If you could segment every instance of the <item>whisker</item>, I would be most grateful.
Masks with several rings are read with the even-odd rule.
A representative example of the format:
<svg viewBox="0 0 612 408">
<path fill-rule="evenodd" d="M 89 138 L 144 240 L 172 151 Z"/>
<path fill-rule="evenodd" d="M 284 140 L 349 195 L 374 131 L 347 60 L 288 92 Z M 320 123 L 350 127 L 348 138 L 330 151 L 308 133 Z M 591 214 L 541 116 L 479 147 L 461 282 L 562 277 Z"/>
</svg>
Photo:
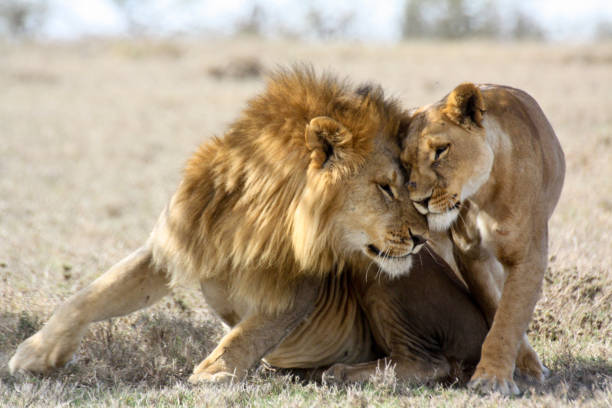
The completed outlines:
<svg viewBox="0 0 612 408">
<path fill-rule="evenodd" d="M 378 269 L 376 275 L 375 274 L 375 278 L 380 284 L 382 269 L 378 264 Z"/>
<path fill-rule="evenodd" d="M 373 259 L 370 259 L 370 261 L 367 267 L 366 272 L 366 282 L 367 284 L 367 279 L 370 268 L 373 264 L 376 264 Z"/>
<path fill-rule="evenodd" d="M 387 248 L 383 253 L 383 258 L 386 260 L 390 258 L 390 255 L 389 254 L 391 249 L 389 248 Z"/>
<path fill-rule="evenodd" d="M 460 210 L 458 210 L 458 213 L 457 218 L 458 218 L 462 221 L 464 225 L 467 225 L 465 218 L 463 217 Z"/>
</svg>

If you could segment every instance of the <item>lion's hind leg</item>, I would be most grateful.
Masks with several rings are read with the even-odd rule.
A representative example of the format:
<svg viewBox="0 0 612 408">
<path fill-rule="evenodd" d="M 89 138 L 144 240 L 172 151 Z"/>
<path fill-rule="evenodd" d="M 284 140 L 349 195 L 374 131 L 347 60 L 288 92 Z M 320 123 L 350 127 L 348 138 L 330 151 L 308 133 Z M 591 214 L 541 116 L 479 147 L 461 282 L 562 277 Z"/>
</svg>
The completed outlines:
<svg viewBox="0 0 612 408">
<path fill-rule="evenodd" d="M 392 357 L 388 358 L 383 358 L 369 362 L 350 365 L 341 363 L 335 364 L 323 373 L 324 379 L 340 382 L 365 382 L 378 375 L 385 370 L 393 370 L 398 379 L 419 384 L 438 381 L 447 378 L 451 373 L 451 366 L 447 360 L 443 357 L 434 361 L 427 361 L 420 359 L 413 359 L 395 358 Z"/>
<path fill-rule="evenodd" d="M 90 323 L 127 314 L 150 305 L 169 293 L 168 280 L 165 273 L 156 270 L 152 264 L 151 251 L 147 248 L 141 248 L 115 265 L 92 283 L 72 296 L 60 306 L 41 330 L 20 344 L 15 354 L 9 362 L 10 372 L 25 371 L 43 373 L 63 365 L 71 358 Z"/>
</svg>

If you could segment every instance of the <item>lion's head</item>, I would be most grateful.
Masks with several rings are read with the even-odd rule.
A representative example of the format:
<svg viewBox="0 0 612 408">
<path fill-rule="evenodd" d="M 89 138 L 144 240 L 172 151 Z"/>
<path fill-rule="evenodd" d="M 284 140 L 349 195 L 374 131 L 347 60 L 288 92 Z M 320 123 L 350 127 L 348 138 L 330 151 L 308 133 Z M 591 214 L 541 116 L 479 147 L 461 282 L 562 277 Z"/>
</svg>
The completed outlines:
<svg viewBox="0 0 612 408">
<path fill-rule="evenodd" d="M 409 175 L 408 185 L 411 199 L 419 212 L 427 216 L 429 227 L 433 230 L 444 230 L 450 227 L 458 215 L 461 202 L 473 195 L 488 179 L 493 163 L 494 153 L 486 142 L 486 135 L 482 124 L 485 107 L 481 93 L 474 84 L 464 83 L 455 88 L 451 93 L 437 103 L 415 110 L 412 114 L 403 143 L 402 161 Z"/>
<path fill-rule="evenodd" d="M 324 246 L 332 248 L 336 262 L 359 255 L 366 256 L 392 277 L 410 271 L 411 256 L 419 251 L 425 242 L 427 231 L 426 220 L 411 207 L 403 169 L 399 160 L 400 146 L 397 137 L 397 118 L 374 115 L 369 119 L 368 129 L 357 138 L 348 128 L 338 121 L 326 116 L 313 118 L 305 130 L 306 145 L 311 152 L 311 159 L 306 186 L 295 212 L 293 235 L 293 245 L 299 260 L 306 266 L 316 257 L 316 252 L 326 253 Z M 356 96 L 356 104 L 363 103 Z"/>
<path fill-rule="evenodd" d="M 427 233 L 426 220 L 410 203 L 405 174 L 400 159 L 401 145 L 399 136 L 402 122 L 409 117 L 394 100 L 385 97 L 381 87 L 367 86 L 358 89 L 329 75 L 317 75 L 309 68 L 300 67 L 292 70 L 281 70 L 271 77 L 264 92 L 252 99 L 224 136 L 204 143 L 187 164 L 184 178 L 153 235 L 155 260 L 171 259 L 173 282 L 190 278 L 199 280 L 223 276 L 237 296 L 250 298 L 271 310 L 279 310 L 292 301 L 289 288 L 305 276 L 324 276 L 347 265 L 366 266 L 373 262 L 390 275 L 395 276 L 409 271 L 412 255 L 421 248 Z"/>
</svg>

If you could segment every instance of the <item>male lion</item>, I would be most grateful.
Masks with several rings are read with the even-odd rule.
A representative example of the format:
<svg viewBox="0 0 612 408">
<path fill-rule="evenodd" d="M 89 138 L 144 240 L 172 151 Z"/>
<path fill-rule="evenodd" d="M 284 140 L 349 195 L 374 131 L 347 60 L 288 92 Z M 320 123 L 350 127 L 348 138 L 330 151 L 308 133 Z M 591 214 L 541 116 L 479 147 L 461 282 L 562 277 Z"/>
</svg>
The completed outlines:
<svg viewBox="0 0 612 408">
<path fill-rule="evenodd" d="M 482 348 L 481 359 L 469 385 L 482 391 L 497 390 L 507 394 L 520 392 L 513 380 L 515 364 L 520 371 L 541 381 L 548 372 L 527 340 L 525 333 L 540 292 L 547 261 L 548 221 L 559 198 L 565 174 L 564 154 L 552 128 L 535 100 L 521 90 L 503 86 L 463 83 L 440 101 L 413 111 L 405 140 L 401 159 L 409 172 L 408 188 L 415 207 L 427 217 L 430 230 L 450 231 L 434 240 L 442 254 L 447 236 L 455 243 L 445 258 L 453 263 L 452 252 L 464 279 L 486 315 L 491 327 Z"/>
<path fill-rule="evenodd" d="M 311 316 L 266 357 L 267 362 L 276 367 L 291 368 L 316 368 L 305 373 L 310 378 L 321 376 L 326 379 L 340 382 L 366 381 L 380 369 L 392 366 L 399 379 L 420 383 L 438 381 L 466 383 L 479 359 L 481 346 L 488 330 L 485 318 L 465 287 L 456 277 L 448 265 L 430 250 L 418 252 L 409 273 L 393 279 L 384 274 L 377 277 L 368 277 L 360 270 L 329 276 L 320 290 L 315 309 Z"/>
<path fill-rule="evenodd" d="M 42 329 L 21 344 L 9 363 L 10 370 L 44 372 L 64 364 L 70 359 L 90 323 L 131 312 L 152 304 L 168 293 L 174 283 L 185 280 L 199 282 L 207 302 L 232 328 L 207 358 L 196 367 L 190 381 L 224 382 L 232 378 L 242 378 L 250 367 L 273 349 L 312 312 L 325 277 L 344 270 L 365 271 L 363 266 L 373 262 L 389 276 L 400 276 L 410 269 L 412 255 L 423 246 L 427 232 L 425 218 L 406 204 L 409 200 L 399 156 L 398 130 L 404 114 L 393 100 L 385 99 L 380 88 L 355 93 L 348 85 L 329 76 L 318 77 L 308 68 L 275 73 L 263 94 L 252 99 L 243 113 L 224 136 L 203 144 L 188 162 L 178 189 L 161 215 L 146 244 L 61 305 Z"/>
</svg>

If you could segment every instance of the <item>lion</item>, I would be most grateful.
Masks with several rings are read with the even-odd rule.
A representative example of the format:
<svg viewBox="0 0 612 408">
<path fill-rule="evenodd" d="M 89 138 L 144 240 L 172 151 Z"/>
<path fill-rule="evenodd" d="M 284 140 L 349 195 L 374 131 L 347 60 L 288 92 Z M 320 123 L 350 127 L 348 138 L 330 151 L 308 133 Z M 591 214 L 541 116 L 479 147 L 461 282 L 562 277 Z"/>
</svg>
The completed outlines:
<svg viewBox="0 0 612 408">
<path fill-rule="evenodd" d="M 427 249 L 418 253 L 409 273 L 393 278 L 384 273 L 374 279 L 360 270 L 348 270 L 341 274 L 331 274 L 323 284 L 313 314 L 264 359 L 272 366 L 289 369 L 302 368 L 296 372 L 300 377 L 330 382 L 366 382 L 380 370 L 391 367 L 399 379 L 418 384 L 437 382 L 465 384 L 480 358 L 480 349 L 488 330 L 486 319 L 467 289 L 441 257 Z"/>
<path fill-rule="evenodd" d="M 326 278 L 346 270 L 367 272 L 365 265 L 375 264 L 386 277 L 399 277 L 409 272 L 413 256 L 423 247 L 427 234 L 426 219 L 411 207 L 400 160 L 399 127 L 405 115 L 396 101 L 385 97 L 380 86 L 359 91 L 330 75 L 316 75 L 310 67 L 298 67 L 273 73 L 264 92 L 252 99 L 224 136 L 203 143 L 187 163 L 182 180 L 144 245 L 61 305 L 42 329 L 23 342 L 9 362 L 10 371 L 47 372 L 69 361 L 90 323 L 126 314 L 155 303 L 180 282 L 198 282 L 209 306 L 232 327 L 209 356 L 196 366 L 189 380 L 219 383 L 244 378 L 251 367 L 274 349 L 312 314 Z"/>
<path fill-rule="evenodd" d="M 414 206 L 427 217 L 430 231 L 439 231 L 432 244 L 450 262 L 455 264 L 486 315 L 491 328 L 482 347 L 481 358 L 469 385 L 481 391 L 497 390 L 505 394 L 520 392 L 513 380 L 515 365 L 521 373 L 542 381 L 548 373 L 527 340 L 526 331 L 540 293 L 547 263 L 548 221 L 559 199 L 565 175 L 564 154 L 555 133 L 536 101 L 525 92 L 506 86 L 463 83 L 438 102 L 415 110 L 411 114 L 403 144 L 402 161 L 408 173 L 408 186 Z"/>
</svg>

